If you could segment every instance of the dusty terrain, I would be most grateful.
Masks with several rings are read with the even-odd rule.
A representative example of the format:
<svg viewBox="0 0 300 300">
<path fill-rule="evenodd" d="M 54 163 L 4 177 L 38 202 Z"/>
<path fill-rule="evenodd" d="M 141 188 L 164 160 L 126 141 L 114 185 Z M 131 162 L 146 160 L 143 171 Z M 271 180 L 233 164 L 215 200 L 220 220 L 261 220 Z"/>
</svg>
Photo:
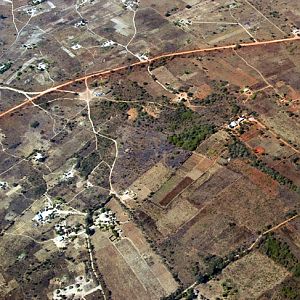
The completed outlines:
<svg viewBox="0 0 300 300">
<path fill-rule="evenodd" d="M 300 65 L 300 5 L 297 1 L 217 0 L 213 1 L 195 0 L 158 1 L 154 0 L 75 1 L 11 0 L 0 2 L 0 239 L 0 299 L 119 299 L 299 299 L 300 265 L 300 121 L 300 87 L 299 83 Z"/>
</svg>

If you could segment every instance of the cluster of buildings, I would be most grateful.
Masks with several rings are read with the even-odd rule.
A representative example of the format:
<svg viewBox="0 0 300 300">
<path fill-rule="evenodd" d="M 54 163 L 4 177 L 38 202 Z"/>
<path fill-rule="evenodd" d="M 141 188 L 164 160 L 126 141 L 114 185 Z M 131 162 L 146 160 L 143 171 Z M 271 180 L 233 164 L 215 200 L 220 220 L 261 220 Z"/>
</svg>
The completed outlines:
<svg viewBox="0 0 300 300">
<path fill-rule="evenodd" d="M 122 4 L 128 9 L 135 10 L 137 8 L 138 4 L 139 1 L 137 0 L 121 0 Z"/>
<path fill-rule="evenodd" d="M 83 26 L 87 25 L 88 22 L 85 20 L 83 19 L 81 20 L 74 25 L 75 28 L 85 27 Z"/>
<path fill-rule="evenodd" d="M 81 230 L 81 232 L 79 232 L 81 226 L 77 227 L 76 226 L 70 227 L 72 226 L 67 226 L 67 224 L 66 219 L 58 224 L 55 225 L 55 231 L 57 235 L 53 240 L 53 241 L 59 249 L 60 248 L 64 248 L 69 242 L 71 240 L 75 238 L 76 238 L 76 236 L 85 232 L 84 230 Z"/>
<path fill-rule="evenodd" d="M 300 29 L 296 27 L 295 26 L 292 30 L 292 33 L 296 36 L 300 36 Z"/>
<path fill-rule="evenodd" d="M 54 206 L 50 204 L 45 207 L 45 208 L 41 210 L 36 214 L 32 220 L 37 224 L 40 225 L 51 222 L 58 214 L 57 215 L 58 210 L 56 205 Z"/>
<path fill-rule="evenodd" d="M 115 42 L 111 40 L 108 40 L 106 41 L 100 45 L 101 48 L 105 48 L 114 46 L 115 45 L 117 44 Z"/>
<path fill-rule="evenodd" d="M 85 278 L 84 276 L 79 276 L 75 278 L 75 283 L 64 287 L 59 289 L 54 290 L 53 295 L 53 300 L 70 299 L 85 299 L 84 296 L 85 296 L 96 290 L 100 289 L 101 291 L 101 287 L 100 285 L 96 286 L 96 285 L 93 281 L 93 280 Z"/>
<path fill-rule="evenodd" d="M 3 181 L 0 181 L 0 189 L 2 190 L 6 190 L 8 187 L 8 183 Z"/>
<path fill-rule="evenodd" d="M 109 227 L 116 226 L 118 223 L 117 219 L 114 213 L 110 210 L 106 209 L 106 210 L 101 212 L 97 215 L 95 215 L 94 220 L 94 224 L 97 226 L 102 226 Z"/>
<path fill-rule="evenodd" d="M 240 117 L 236 120 L 230 122 L 228 126 L 229 129 L 233 129 L 239 126 L 241 122 L 244 122 L 242 121 L 246 120 L 245 116 L 242 116 Z"/>
</svg>

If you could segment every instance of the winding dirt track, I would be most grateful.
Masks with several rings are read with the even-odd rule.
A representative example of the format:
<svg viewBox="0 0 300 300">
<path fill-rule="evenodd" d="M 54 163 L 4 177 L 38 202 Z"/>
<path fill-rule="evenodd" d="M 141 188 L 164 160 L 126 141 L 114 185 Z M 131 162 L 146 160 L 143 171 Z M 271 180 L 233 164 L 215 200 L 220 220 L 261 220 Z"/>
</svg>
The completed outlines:
<svg viewBox="0 0 300 300">
<path fill-rule="evenodd" d="M 27 105 L 32 104 L 32 102 L 49 93 L 58 90 L 67 86 L 74 83 L 86 80 L 92 78 L 102 76 L 106 76 L 116 72 L 119 72 L 128 68 L 137 66 L 150 64 L 164 58 L 170 58 L 201 53 L 220 51 L 228 49 L 232 49 L 236 48 L 236 44 L 232 44 L 230 45 L 221 46 L 206 48 L 198 49 L 183 51 L 175 52 L 164 54 L 159 55 L 144 61 L 135 62 L 129 65 L 125 65 L 107 70 L 103 70 L 86 75 L 66 82 L 50 88 L 45 90 L 40 93 L 5 111 L 0 113 L 0 118 L 5 116 Z M 288 42 L 293 41 L 300 40 L 300 37 L 294 36 L 295 37 L 280 39 L 257 42 L 243 43 L 239 45 L 243 48 L 246 47 L 252 47 L 273 44 Z"/>
</svg>

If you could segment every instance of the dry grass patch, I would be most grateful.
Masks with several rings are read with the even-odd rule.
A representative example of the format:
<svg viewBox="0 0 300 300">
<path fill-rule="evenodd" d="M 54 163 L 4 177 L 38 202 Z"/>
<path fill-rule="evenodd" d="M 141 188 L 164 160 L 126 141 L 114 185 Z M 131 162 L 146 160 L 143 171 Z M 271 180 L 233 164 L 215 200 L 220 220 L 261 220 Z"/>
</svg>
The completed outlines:
<svg viewBox="0 0 300 300">
<path fill-rule="evenodd" d="M 285 279 L 290 273 L 284 268 L 278 265 L 272 260 L 258 252 L 254 252 L 233 263 L 226 268 L 219 277 L 210 281 L 206 284 L 199 285 L 198 287 L 202 294 L 209 299 L 215 299 L 218 297 L 222 299 L 226 294 L 228 299 L 257 299 L 260 295 L 274 287 Z M 231 288 L 227 289 L 229 285 Z"/>
<path fill-rule="evenodd" d="M 128 120 L 133 121 L 135 121 L 137 119 L 138 115 L 137 109 L 135 108 L 131 108 L 127 111 L 128 119 Z"/>
<path fill-rule="evenodd" d="M 170 169 L 165 166 L 162 162 L 159 162 L 147 171 L 132 184 L 129 189 L 135 192 L 137 195 L 138 200 L 143 200 L 152 192 L 154 192 L 158 190 L 168 177 L 170 173 Z"/>
<path fill-rule="evenodd" d="M 157 222 L 157 225 L 161 233 L 166 236 L 171 233 L 175 232 L 181 226 L 191 219 L 198 213 L 198 209 L 193 206 L 188 200 L 184 199 L 180 199 L 175 205 L 164 214 L 162 214 L 160 218 Z"/>
</svg>

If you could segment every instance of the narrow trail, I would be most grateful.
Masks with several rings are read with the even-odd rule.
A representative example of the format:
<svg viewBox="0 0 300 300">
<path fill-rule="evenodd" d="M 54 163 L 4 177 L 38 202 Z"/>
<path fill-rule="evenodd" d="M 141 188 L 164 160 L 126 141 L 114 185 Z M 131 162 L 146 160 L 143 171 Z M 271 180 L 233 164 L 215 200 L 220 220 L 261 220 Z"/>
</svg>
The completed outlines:
<svg viewBox="0 0 300 300">
<path fill-rule="evenodd" d="M 265 129 L 269 132 L 279 141 L 283 143 L 283 144 L 291 149 L 298 154 L 300 154 L 300 150 L 299 150 L 292 145 L 290 144 L 282 138 L 277 136 L 279 135 L 271 129 L 266 127 L 263 123 L 256 119 L 253 119 L 253 121 L 263 128 Z"/>
<path fill-rule="evenodd" d="M 274 226 L 268 230 L 265 231 L 257 237 L 257 238 L 250 247 L 247 248 L 247 251 L 251 251 L 261 239 L 264 236 L 271 232 L 273 232 L 277 230 L 294 220 L 299 217 L 300 217 L 300 214 L 298 214 L 294 216 L 289 218 L 282 222 Z"/>
<path fill-rule="evenodd" d="M 254 71 L 258 73 L 261 78 L 266 84 L 268 86 L 272 88 L 276 93 L 277 94 L 279 95 L 280 94 L 278 90 L 276 89 L 274 85 L 272 85 L 258 69 L 252 65 L 243 57 L 239 54 L 237 52 L 234 48 L 233 50 L 235 54 L 236 55 L 249 67 L 253 69 Z"/>
<path fill-rule="evenodd" d="M 245 253 L 253 250 L 254 248 L 261 239 L 266 235 L 271 232 L 273 232 L 277 230 L 286 225 L 297 218 L 299 218 L 300 216 L 300 214 L 296 214 L 298 215 L 293 216 L 278 224 L 260 234 L 256 239 L 243 253 Z M 199 283 L 196 281 L 184 290 L 181 294 L 182 295 L 188 291 L 189 290 L 196 287 Z M 236 257 L 240 258 L 244 256 L 243 255 L 239 255 Z"/>
<path fill-rule="evenodd" d="M 102 286 L 100 282 L 100 279 L 97 273 L 94 263 L 93 253 L 92 251 L 91 244 L 90 240 L 88 236 L 86 236 L 86 244 L 89 255 L 90 262 L 92 271 L 95 277 L 98 281 L 99 283 L 99 287 L 102 295 L 104 299 L 104 300 L 108 299 L 107 298 L 105 294 Z"/>
<path fill-rule="evenodd" d="M 86 102 L 88 117 L 89 121 L 91 125 L 91 127 L 95 137 L 95 150 L 98 150 L 98 139 L 96 130 L 92 119 L 91 114 L 90 101 L 92 97 L 92 93 L 89 88 L 88 83 L 88 78 L 85 78 L 85 85 L 86 89 L 84 93 L 84 101 Z"/>
<path fill-rule="evenodd" d="M 43 91 L 34 96 L 31 97 L 19 104 L 14 106 L 7 110 L 0 113 L 0 118 L 5 116 L 27 105 L 32 104 L 36 100 L 43 96 L 55 91 L 59 90 L 70 85 L 74 83 L 82 82 L 88 79 L 97 77 L 102 76 L 108 76 L 114 73 L 122 71 L 132 67 L 146 65 L 153 63 L 162 59 L 178 57 L 189 55 L 212 52 L 221 51 L 228 49 L 235 49 L 237 44 L 232 44 L 230 45 L 221 46 L 206 48 L 202 48 L 198 49 L 175 52 L 164 54 L 159 55 L 149 59 L 136 62 L 129 65 L 125 65 L 111 69 L 103 70 L 86 75 L 66 82 L 50 88 Z M 246 43 L 240 44 L 241 48 L 249 47 L 262 46 L 273 44 L 283 43 L 300 40 L 300 37 L 294 35 L 294 37 L 272 40 Z"/>
<path fill-rule="evenodd" d="M 231 14 L 232 20 L 233 18 L 242 29 L 243 27 L 243 29 L 250 37 L 251 39 L 252 37 L 253 41 L 257 42 L 257 40 L 244 25 L 239 22 L 237 18 L 233 15 L 232 10 L 233 9 L 229 8 L 230 16 Z"/>
<path fill-rule="evenodd" d="M 244 0 L 244 2 L 254 9 L 254 10 L 268 22 L 273 26 L 279 31 L 283 34 L 286 35 L 286 32 L 285 32 L 281 29 L 268 18 L 259 10 L 251 3 L 247 0 Z"/>
</svg>

